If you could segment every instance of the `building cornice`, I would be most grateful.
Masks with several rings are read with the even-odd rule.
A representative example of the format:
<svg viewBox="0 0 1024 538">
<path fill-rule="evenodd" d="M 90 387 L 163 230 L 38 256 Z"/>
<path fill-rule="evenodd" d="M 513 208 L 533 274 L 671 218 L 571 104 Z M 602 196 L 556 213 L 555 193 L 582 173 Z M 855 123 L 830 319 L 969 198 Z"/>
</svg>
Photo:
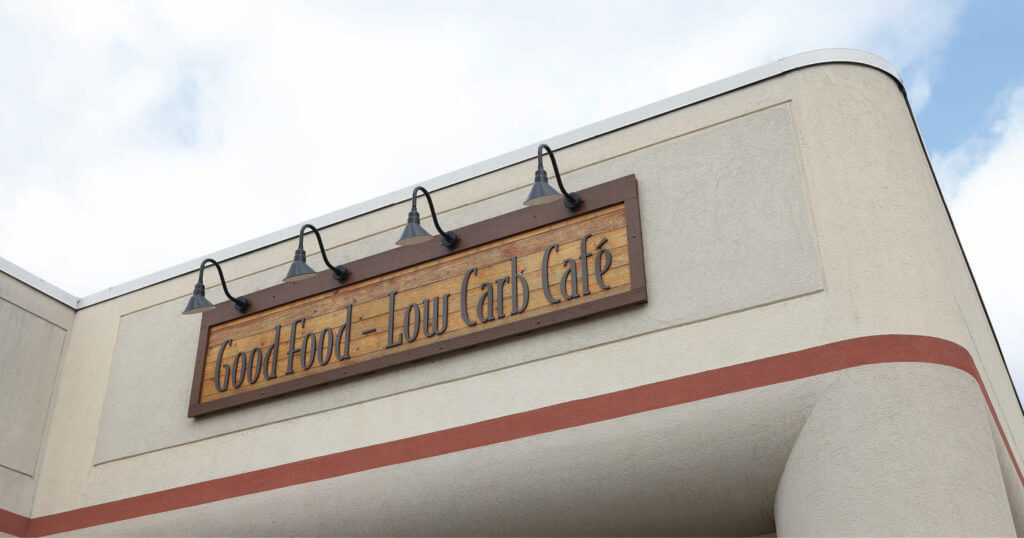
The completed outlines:
<svg viewBox="0 0 1024 538">
<path fill-rule="evenodd" d="M 845 63 L 869 66 L 890 75 L 903 91 L 903 83 L 895 67 L 886 60 L 874 54 L 854 49 L 821 49 L 791 56 L 570 131 L 544 140 L 552 147 L 565 148 L 757 83 L 790 72 L 815 65 Z M 282 229 L 80 298 L 66 292 L 10 262 L 0 257 L 0 271 L 76 310 L 88 307 L 195 271 L 202 259 L 213 258 L 224 261 L 294 238 L 295 230 L 300 223 Z M 417 184 L 421 185 L 432 191 L 453 185 L 535 158 L 537 142 Z M 303 222 L 322 228 L 386 207 L 408 201 L 408 186 L 395 191 Z"/>
</svg>

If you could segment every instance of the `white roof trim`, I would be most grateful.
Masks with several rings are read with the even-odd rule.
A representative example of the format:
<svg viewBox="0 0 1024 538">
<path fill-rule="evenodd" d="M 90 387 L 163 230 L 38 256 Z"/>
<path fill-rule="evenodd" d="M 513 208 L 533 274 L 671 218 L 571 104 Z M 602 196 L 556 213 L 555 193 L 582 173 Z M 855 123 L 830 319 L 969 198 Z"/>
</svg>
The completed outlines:
<svg viewBox="0 0 1024 538">
<path fill-rule="evenodd" d="M 72 308 L 79 308 L 80 299 L 50 283 L 34 275 L 10 261 L 0 257 L 0 272 L 4 273 L 11 277 Z"/>
<path fill-rule="evenodd" d="M 822 49 L 788 57 L 612 117 L 544 140 L 548 144 L 555 148 L 563 148 L 620 129 L 791 71 L 814 65 L 834 63 L 854 63 L 876 68 L 892 76 L 902 88 L 902 80 L 893 65 L 883 58 L 868 52 L 852 49 Z M 0 270 L 30 286 L 73 308 L 80 309 L 195 271 L 202 259 L 210 257 L 223 261 L 293 238 L 298 224 L 133 280 L 81 298 L 77 298 L 0 257 Z M 534 158 L 537 144 L 532 144 L 420 183 L 431 191 L 449 186 Z M 318 227 L 328 226 L 408 199 L 408 189 L 404 188 L 306 221 Z"/>
</svg>

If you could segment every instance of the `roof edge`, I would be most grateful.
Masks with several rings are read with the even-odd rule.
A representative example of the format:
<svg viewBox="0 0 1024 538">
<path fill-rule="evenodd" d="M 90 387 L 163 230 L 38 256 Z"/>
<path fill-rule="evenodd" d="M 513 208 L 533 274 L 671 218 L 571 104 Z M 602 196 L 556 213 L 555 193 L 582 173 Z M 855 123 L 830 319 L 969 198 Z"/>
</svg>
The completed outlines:
<svg viewBox="0 0 1024 538">
<path fill-rule="evenodd" d="M 882 57 L 858 49 L 821 49 L 789 56 L 726 78 L 543 140 L 552 147 L 564 148 L 712 98 L 799 69 L 822 64 L 841 63 L 859 64 L 877 69 L 891 76 L 903 91 L 902 79 L 894 66 Z M 300 223 L 256 238 L 80 298 L 74 296 L 39 278 L 0 257 L 0 270 L 45 294 L 75 309 L 82 309 L 197 270 L 202 259 L 209 257 L 224 261 L 294 238 L 294 231 Z M 532 144 L 419 183 L 432 191 L 457 184 L 494 171 L 535 158 L 536 144 Z M 407 186 L 396 191 L 305 221 L 319 227 L 333 225 L 369 212 L 408 200 Z"/>
<path fill-rule="evenodd" d="M 81 299 L 38 277 L 10 261 L 4 258 L 0 257 L 0 273 L 3 273 L 24 284 L 73 309 L 78 310 Z"/>
</svg>

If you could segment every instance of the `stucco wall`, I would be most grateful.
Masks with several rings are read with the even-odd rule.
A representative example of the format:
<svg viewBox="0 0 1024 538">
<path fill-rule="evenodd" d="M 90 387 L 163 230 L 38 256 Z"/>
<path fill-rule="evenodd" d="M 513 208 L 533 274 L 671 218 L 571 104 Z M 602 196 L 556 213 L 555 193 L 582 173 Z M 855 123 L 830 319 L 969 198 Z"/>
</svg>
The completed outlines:
<svg viewBox="0 0 1024 538">
<path fill-rule="evenodd" d="M 44 442 L 52 398 L 55 389 L 66 333 L 72 326 L 74 310 L 0 271 L 0 411 L 0 497 L 0 508 L 22 515 L 30 514 L 36 486 L 37 465 Z"/>
<path fill-rule="evenodd" d="M 978 473 L 982 494 L 963 496 L 969 513 L 954 521 L 958 529 L 984 531 L 978 517 L 993 518 L 992 531 L 1012 530 L 1011 512 L 1020 512 L 1021 484 L 1013 464 L 1024 421 L 951 228 L 899 83 L 876 68 L 832 63 L 790 72 L 558 151 L 564 181 L 575 190 L 634 173 L 638 179 L 650 303 L 199 419 L 185 417 L 200 320 L 179 315 L 195 280 L 194 272 L 79 310 L 70 333 L 33 510 L 37 517 L 460 426 L 862 336 L 897 333 L 937 337 L 962 346 L 971 356 L 1014 454 L 1008 454 L 976 381 L 956 373 L 936 384 L 959 387 L 945 392 L 966 410 L 946 417 L 948 429 L 973 432 L 964 451 L 987 446 L 988 453 L 963 456 Z M 531 160 L 434 192 L 444 225 L 455 229 L 521 207 L 536 164 Z M 331 258 L 343 262 L 391 249 L 409 210 L 404 203 L 365 214 L 323 230 Z M 244 294 L 280 283 L 296 245 L 287 241 L 224 263 L 233 294 Z M 271 503 L 284 503 L 292 512 L 326 494 L 316 482 L 304 489 L 290 488 L 156 517 L 155 521 L 184 523 L 193 514 L 228 506 L 266 514 Z M 672 409 L 692 437 L 743 443 L 747 439 L 727 434 L 727 422 L 697 420 L 698 408 L 688 404 Z M 395 503 L 429 477 L 397 467 L 380 484 L 362 484 Z M 920 443 L 919 430 L 899 426 L 936 418 L 923 407 L 936 394 L 914 389 L 906 397 L 916 411 L 892 424 L 898 440 Z M 795 406 L 764 418 L 804 425 L 807 407 Z M 153 532 L 141 518 L 116 524 L 110 532 Z M 742 532 L 770 532 L 775 515 L 765 512 Z M 458 482 L 430 493 L 454 503 L 463 496 Z M 243 522 L 208 528 L 217 533 L 250 533 L 256 528 Z M 737 455 L 725 486 L 751 476 Z M 842 504 L 850 490 L 823 491 L 821 503 Z M 816 529 L 814 519 L 797 514 L 790 529 Z M 523 504 L 530 502 L 529 482 L 500 484 L 521 491 Z M 904 487 L 898 480 L 877 495 L 896 499 Z M 914 524 L 927 511 L 907 509 L 897 515 Z M 640 434 L 652 427 L 639 418 L 623 435 Z M 932 464 L 947 464 L 959 454 L 928 455 Z M 450 456 L 455 470 L 477 455 Z M 681 496 L 693 486 L 683 474 L 676 483 Z M 474 521 L 442 530 L 473 533 Z M 770 486 L 755 506 L 772 506 Z M 780 499 L 782 513 L 795 514 L 787 497 Z M 621 502 L 641 504 L 646 497 L 625 495 Z M 787 478 L 821 471 L 788 469 Z M 211 284 L 206 295 L 217 302 L 221 291 Z M 858 391 L 884 390 L 865 380 Z M 713 488 L 718 474 L 698 476 Z M 787 454 L 792 445 L 780 441 L 775 449 Z M 818 377 L 821 392 L 833 387 Z M 975 383 L 975 392 L 956 383 Z"/>
<path fill-rule="evenodd" d="M 864 366 L 529 437 L 251 495 L 83 530 L 81 535 L 284 535 L 322 536 L 585 535 L 754 536 L 778 530 L 779 536 L 866 535 L 1008 536 L 1015 533 L 1005 494 L 999 487 L 996 446 L 987 431 L 990 420 L 974 378 L 952 368 L 926 364 L 902 363 Z M 879 387 L 887 390 L 879 398 L 863 399 L 862 393 L 876 394 Z M 969 427 L 962 429 L 945 427 L 951 418 Z M 910 442 L 900 434 L 912 431 Z M 836 421 L 847 427 L 836 432 Z M 919 517 L 923 507 L 931 517 Z"/>
<path fill-rule="evenodd" d="M 181 402 L 187 401 L 193 365 L 181 359 L 195 353 L 196 319 L 180 317 L 180 303 L 164 303 L 124 316 L 121 320 L 95 458 L 97 464 L 306 414 L 352 404 L 544 358 L 558 354 L 822 290 L 823 284 L 810 227 L 810 218 L 788 107 L 781 105 L 660 143 L 645 150 L 646 164 L 632 166 L 641 180 L 641 189 L 665 194 L 647 199 L 642 212 L 644 229 L 663 230 L 674 227 L 680 214 L 686 216 L 677 234 L 654 233 L 645 235 L 645 248 L 660 255 L 648 256 L 647 268 L 653 279 L 650 303 L 644 308 L 555 329 L 559 338 L 519 338 L 495 345 L 484 355 L 471 350 L 351 383 L 338 383 L 323 389 L 197 420 L 188 419 L 181 412 Z M 279 283 L 284 268 L 274 267 L 252 276 L 257 288 Z M 512 190 L 491 204 L 518 210 L 522 192 Z M 707 150 L 716 147 L 730 147 L 729 168 L 713 173 L 720 155 Z M 332 253 L 337 259 L 352 259 L 372 252 L 352 247 L 356 254 Z M 473 207 L 469 223 L 488 215 Z M 716 294 L 698 293 L 710 289 L 721 290 Z M 711 232 L 720 239 L 704 241 Z M 682 169 L 694 176 L 680 178 Z M 614 179 L 595 175 L 593 180 Z"/>
</svg>

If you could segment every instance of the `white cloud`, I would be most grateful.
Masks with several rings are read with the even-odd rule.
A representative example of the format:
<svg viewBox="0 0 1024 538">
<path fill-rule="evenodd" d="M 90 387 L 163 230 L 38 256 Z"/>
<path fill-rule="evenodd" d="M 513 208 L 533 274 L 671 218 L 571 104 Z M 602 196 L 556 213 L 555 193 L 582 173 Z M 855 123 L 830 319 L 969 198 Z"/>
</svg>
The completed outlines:
<svg viewBox="0 0 1024 538">
<path fill-rule="evenodd" d="M 997 103 L 1001 115 L 993 125 L 991 144 L 983 148 L 976 139 L 934 160 L 947 164 L 945 169 L 936 167 L 936 175 L 951 174 L 944 182 L 958 186 L 955 195 L 949 197 L 949 206 L 967 257 L 970 263 L 1012 375 L 1016 380 L 1024 380 L 1024 268 L 1024 248 L 1021 243 L 1024 232 L 1024 213 L 1020 210 L 1024 202 L 1024 85 L 1003 92 Z"/>
<path fill-rule="evenodd" d="M 926 103 L 934 54 L 944 46 L 961 5 L 915 1 L 738 3 L 616 2 L 515 3 L 295 4 L 235 2 L 0 2 L 0 63 L 9 77 L 0 87 L 0 149 L 0 255 L 80 296 L 426 179 L 791 54 L 824 47 L 860 47 L 886 56 L 905 72 L 915 107 Z"/>
</svg>

